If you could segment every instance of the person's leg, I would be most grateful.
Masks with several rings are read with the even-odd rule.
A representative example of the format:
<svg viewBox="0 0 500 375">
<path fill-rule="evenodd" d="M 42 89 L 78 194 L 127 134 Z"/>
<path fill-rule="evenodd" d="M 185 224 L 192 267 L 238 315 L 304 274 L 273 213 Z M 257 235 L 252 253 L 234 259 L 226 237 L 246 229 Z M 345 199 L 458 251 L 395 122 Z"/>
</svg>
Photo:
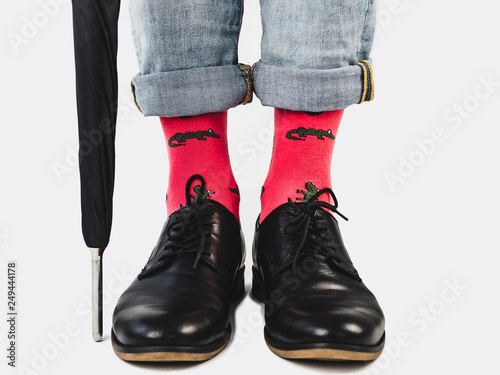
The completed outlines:
<svg viewBox="0 0 500 375">
<path fill-rule="evenodd" d="M 275 127 L 274 146 L 270 170 L 263 187 L 261 216 L 257 223 L 254 245 L 254 277 L 252 294 L 267 305 L 265 335 L 268 346 L 277 355 L 288 358 L 334 360 L 372 360 L 380 356 L 384 343 L 384 315 L 375 297 L 361 281 L 343 243 L 334 214 L 344 217 L 337 210 L 337 201 L 331 188 L 330 171 L 333 148 L 344 107 L 373 99 L 372 73 L 369 59 L 375 19 L 373 0 L 340 0 L 320 1 L 292 0 L 285 2 L 260 0 L 263 25 L 262 57 L 253 70 L 255 92 L 263 104 L 275 107 Z"/>
<path fill-rule="evenodd" d="M 237 47 L 244 0 L 175 0 L 131 0 L 130 5 L 132 24 L 140 72 L 131 82 L 136 103 L 145 116 L 159 116 L 167 143 L 169 162 L 169 184 L 167 194 L 168 217 L 158 241 L 145 267 L 119 299 L 113 315 L 112 343 L 117 355 L 124 360 L 139 361 L 201 361 L 216 356 L 227 344 L 232 334 L 229 321 L 230 302 L 244 294 L 244 248 L 238 216 L 239 193 L 229 163 L 226 132 L 228 108 L 250 101 L 252 90 L 249 67 L 237 63 Z"/>
<path fill-rule="evenodd" d="M 169 178 L 167 196 L 167 213 L 170 214 L 186 204 L 185 191 L 185 183 L 194 174 L 201 174 L 207 182 L 205 196 L 222 204 L 239 219 L 239 190 L 232 172 L 227 147 L 227 112 L 217 112 L 197 116 L 193 118 L 184 118 L 178 117 L 170 118 L 160 117 L 167 143 L 169 166 Z M 197 197 L 199 193 L 197 189 L 195 184 L 192 197 Z"/>
<path fill-rule="evenodd" d="M 307 190 L 306 185 L 318 187 L 331 187 L 330 168 L 334 141 L 344 108 L 350 105 L 372 99 L 374 94 L 369 59 L 374 28 L 374 9 L 373 0 L 356 0 L 314 1 L 294 0 L 284 3 L 268 0 L 261 0 L 261 8 L 263 28 L 262 45 L 262 57 L 253 70 L 255 92 L 264 105 L 276 107 L 274 148 L 272 161 L 268 176 L 263 186 L 261 221 L 274 209 L 289 200 L 303 200 L 302 192 Z M 306 132 L 303 137 L 290 137 L 289 133 Z M 327 195 L 318 199 L 329 201 Z M 321 136 L 322 132 L 329 133 L 326 137 Z"/>
<path fill-rule="evenodd" d="M 275 121 L 274 142 L 271 163 L 267 177 L 262 187 L 260 223 L 276 208 L 287 201 L 305 202 L 321 188 L 331 186 L 331 179 L 330 170 L 334 145 L 343 112 L 343 110 L 329 111 L 318 113 L 314 113 L 281 109 L 275 109 Z M 331 203 L 330 195 L 322 195 L 318 199 Z"/>
<path fill-rule="evenodd" d="M 187 1 L 165 1 L 144 0 L 130 2 L 130 12 L 140 72 L 131 82 L 137 105 L 146 116 L 160 116 L 167 143 L 170 169 L 167 196 L 167 210 L 168 216 L 185 203 L 184 186 L 189 177 L 196 173 L 205 177 L 207 190 L 213 192 L 210 197 L 225 206 L 238 217 L 239 195 L 234 193 L 237 188 L 229 163 L 226 141 L 227 116 L 225 110 L 251 100 L 251 84 L 249 76 L 249 67 L 238 63 L 237 50 L 243 7 L 243 0 L 226 0 L 215 3 L 209 0 Z M 169 141 L 173 136 L 184 137 L 190 141 L 173 144 Z M 215 131 L 207 137 L 202 135 L 211 129 Z"/>
<path fill-rule="evenodd" d="M 190 177 L 196 174 L 201 175 L 206 183 L 205 197 L 218 201 L 238 217 L 239 196 L 237 186 L 231 170 L 227 148 L 227 110 L 252 100 L 252 90 L 249 65 L 238 64 L 238 42 L 243 12 L 243 0 L 223 0 L 215 2 L 208 0 L 187 1 L 163 0 L 132 0 L 129 8 L 134 42 L 140 71 L 131 81 L 134 99 L 140 111 L 146 116 L 159 116 L 166 140 L 169 160 L 169 180 L 167 194 L 167 215 L 171 214 L 186 203 L 185 186 Z M 191 197 L 197 196 L 196 187 L 201 185 L 197 181 L 191 188 Z"/>
</svg>

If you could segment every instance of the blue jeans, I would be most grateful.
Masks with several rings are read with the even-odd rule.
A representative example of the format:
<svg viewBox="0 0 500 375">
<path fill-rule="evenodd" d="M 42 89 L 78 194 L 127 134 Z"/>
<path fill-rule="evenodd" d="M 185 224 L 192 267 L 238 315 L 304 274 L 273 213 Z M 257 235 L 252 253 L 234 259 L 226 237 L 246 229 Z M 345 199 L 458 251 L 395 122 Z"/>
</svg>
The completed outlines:
<svg viewBox="0 0 500 375">
<path fill-rule="evenodd" d="M 238 43 L 243 11 L 243 0 L 130 0 L 130 10 L 133 34 L 140 71 L 132 80 L 132 89 L 137 106 L 145 116 L 185 116 L 225 110 L 251 101 L 253 91 L 264 105 L 291 110 L 317 112 L 341 109 L 353 104 L 373 99 L 373 80 L 369 56 L 372 44 L 375 22 L 374 0 L 260 0 L 263 29 L 260 61 L 252 66 L 238 63 Z"/>
</svg>

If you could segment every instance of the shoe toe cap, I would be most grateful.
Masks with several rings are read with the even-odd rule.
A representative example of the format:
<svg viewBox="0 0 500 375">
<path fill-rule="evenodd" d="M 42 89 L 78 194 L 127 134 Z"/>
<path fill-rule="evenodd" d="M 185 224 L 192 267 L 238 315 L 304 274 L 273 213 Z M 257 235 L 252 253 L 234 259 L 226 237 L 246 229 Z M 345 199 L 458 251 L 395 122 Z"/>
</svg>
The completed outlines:
<svg viewBox="0 0 500 375">
<path fill-rule="evenodd" d="M 377 307 L 362 304 L 354 305 L 348 302 L 325 303 L 325 301 L 317 300 L 304 303 L 287 304 L 283 306 L 267 318 L 267 328 L 270 335 L 277 340 L 287 343 L 298 343 L 302 344 L 313 343 L 326 343 L 365 346 L 377 346 L 384 334 L 384 317 L 382 311 Z"/>
<path fill-rule="evenodd" d="M 149 305 L 135 305 L 114 313 L 113 321 L 113 331 L 116 338 L 122 345 L 135 346 L 201 346 L 209 344 L 222 336 L 226 329 L 225 320 L 220 313 L 209 307 L 180 311 L 174 311 L 170 309 Z"/>
</svg>

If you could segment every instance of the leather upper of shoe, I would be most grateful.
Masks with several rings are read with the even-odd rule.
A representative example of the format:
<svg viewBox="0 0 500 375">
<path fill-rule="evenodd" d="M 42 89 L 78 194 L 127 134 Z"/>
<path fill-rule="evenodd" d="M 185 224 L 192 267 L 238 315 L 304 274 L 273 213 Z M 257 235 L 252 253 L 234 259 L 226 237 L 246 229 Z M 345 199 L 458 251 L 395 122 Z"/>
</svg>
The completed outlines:
<svg viewBox="0 0 500 375">
<path fill-rule="evenodd" d="M 375 297 L 361 280 L 349 256 L 342 240 L 337 221 L 330 212 L 336 212 L 337 202 L 331 189 L 322 189 L 310 203 L 299 203 L 291 202 L 283 204 L 270 213 L 256 229 L 253 254 L 254 266 L 260 271 L 263 278 L 266 309 L 266 326 L 269 333 L 273 338 L 285 343 L 328 343 L 365 346 L 376 346 L 384 335 L 384 315 Z M 334 200 L 335 206 L 315 200 L 321 193 L 329 192 Z"/>
<path fill-rule="evenodd" d="M 120 297 L 113 315 L 113 331 L 118 341 L 123 345 L 138 346 L 201 346 L 209 344 L 223 336 L 228 323 L 232 284 L 236 274 L 244 265 L 245 254 L 243 239 L 239 222 L 234 215 L 219 203 L 206 198 L 198 198 L 193 202 L 187 197 L 188 204 L 171 214 L 164 226 L 159 239 L 146 265 L 138 276 Z"/>
</svg>

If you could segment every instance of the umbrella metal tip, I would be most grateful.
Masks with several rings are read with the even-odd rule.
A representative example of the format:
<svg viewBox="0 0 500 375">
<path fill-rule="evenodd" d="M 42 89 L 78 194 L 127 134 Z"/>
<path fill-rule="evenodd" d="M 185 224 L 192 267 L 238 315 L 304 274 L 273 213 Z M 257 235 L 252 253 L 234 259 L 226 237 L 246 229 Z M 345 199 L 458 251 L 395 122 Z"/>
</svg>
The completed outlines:
<svg viewBox="0 0 500 375">
<path fill-rule="evenodd" d="M 93 332 L 93 338 L 95 342 L 101 342 L 102 340 L 102 334 L 98 332 Z"/>
<path fill-rule="evenodd" d="M 103 296 L 102 283 L 102 256 L 104 249 L 91 248 L 92 262 L 92 332 L 94 341 L 98 342 L 102 341 L 102 331 L 103 324 L 102 320 L 103 310 L 102 300 Z"/>
</svg>

